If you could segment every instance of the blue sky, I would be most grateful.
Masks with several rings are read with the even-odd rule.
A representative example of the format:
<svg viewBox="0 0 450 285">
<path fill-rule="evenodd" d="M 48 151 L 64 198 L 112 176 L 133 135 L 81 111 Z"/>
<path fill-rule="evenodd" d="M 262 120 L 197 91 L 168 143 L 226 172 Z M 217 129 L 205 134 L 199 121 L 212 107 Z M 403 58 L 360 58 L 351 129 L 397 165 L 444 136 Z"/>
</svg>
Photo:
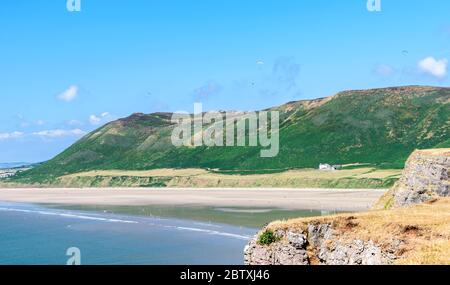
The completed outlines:
<svg viewBox="0 0 450 285">
<path fill-rule="evenodd" d="M 450 51 L 450 0 L 381 0 L 382 12 L 369 12 L 366 7 L 367 0 L 159 0 L 131 0 L 127 1 L 81 0 L 81 12 L 68 12 L 65 0 L 40 1 L 24 0 L 1 0 L 0 7 L 0 162 L 24 161 L 33 162 L 49 159 L 88 132 L 111 120 L 137 112 L 193 110 L 193 102 L 202 102 L 205 109 L 254 110 L 284 103 L 288 101 L 329 96 L 341 90 L 415 84 L 446 86 L 450 83 L 447 74 Z"/>
</svg>

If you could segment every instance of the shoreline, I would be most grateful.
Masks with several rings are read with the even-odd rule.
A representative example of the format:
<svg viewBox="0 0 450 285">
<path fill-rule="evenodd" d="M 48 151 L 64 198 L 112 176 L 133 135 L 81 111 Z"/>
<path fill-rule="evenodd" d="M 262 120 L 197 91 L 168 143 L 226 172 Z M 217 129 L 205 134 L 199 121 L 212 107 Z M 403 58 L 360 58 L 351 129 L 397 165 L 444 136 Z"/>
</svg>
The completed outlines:
<svg viewBox="0 0 450 285">
<path fill-rule="evenodd" d="M 388 189 L 298 189 L 276 188 L 200 188 L 196 189 L 188 188 L 2 188 L 0 192 L 0 201 L 9 202 L 40 204 L 89 205 L 124 206 L 168 205 L 175 206 L 208 206 L 221 207 L 276 208 L 291 210 L 319 210 L 342 211 L 367 211 Z"/>
</svg>

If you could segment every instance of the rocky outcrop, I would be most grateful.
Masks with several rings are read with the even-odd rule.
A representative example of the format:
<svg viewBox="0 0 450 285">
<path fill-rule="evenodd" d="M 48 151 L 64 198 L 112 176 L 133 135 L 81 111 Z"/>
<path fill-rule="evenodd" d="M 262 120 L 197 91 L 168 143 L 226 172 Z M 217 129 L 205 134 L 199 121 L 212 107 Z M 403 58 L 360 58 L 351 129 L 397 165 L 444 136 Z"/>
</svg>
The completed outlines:
<svg viewBox="0 0 450 285">
<path fill-rule="evenodd" d="M 415 151 L 409 158 L 406 163 L 402 176 L 392 189 L 381 199 L 375 208 L 394 208 L 426 202 L 441 197 L 446 197 L 450 196 L 450 149 L 419 150 Z"/>
<path fill-rule="evenodd" d="M 335 265 L 379 265 L 392 263 L 395 259 L 396 255 L 371 241 L 364 241 L 359 239 L 351 240 L 340 239 L 333 229 L 332 224 L 310 224 L 304 232 L 295 232 L 288 230 L 277 230 L 275 234 L 279 240 L 270 245 L 263 245 L 258 242 L 258 235 L 248 244 L 244 250 L 245 265 L 316 265 L 320 264 Z"/>
<path fill-rule="evenodd" d="M 306 251 L 306 244 L 293 244 L 288 241 L 277 242 L 274 244 L 269 246 L 259 245 L 256 237 L 244 248 L 244 260 L 245 264 L 250 265 L 309 265 L 309 258 Z"/>
<path fill-rule="evenodd" d="M 432 150 L 417 150 L 411 155 L 406 164 L 401 178 L 392 189 L 380 199 L 375 208 L 380 209 L 398 208 L 387 211 L 375 211 L 349 216 L 344 215 L 327 218 L 307 219 L 301 219 L 294 221 L 280 222 L 282 226 L 273 223 L 262 230 L 246 247 L 244 251 L 245 264 L 254 265 L 312 265 L 316 264 L 339 265 L 374 265 L 391 264 L 399 260 L 402 255 L 407 251 L 415 250 L 415 254 L 422 257 L 408 259 L 415 263 L 429 262 L 431 255 L 437 260 L 442 260 L 440 252 L 447 252 L 449 236 L 446 225 L 448 221 L 448 200 L 438 198 L 450 196 L 450 149 L 436 149 Z M 439 244 L 441 248 L 435 252 L 420 246 L 424 244 Z M 428 202 L 427 204 L 404 208 L 401 206 L 406 206 Z M 261 236 L 269 236 L 274 238 L 261 240 Z M 442 214 L 437 216 L 432 207 Z M 444 263 L 449 261 L 443 258 Z"/>
<path fill-rule="evenodd" d="M 343 214 L 329 216 L 305 218 L 272 222 L 258 233 L 245 248 L 245 263 L 251 265 L 365 265 L 392 264 L 450 264 L 450 227 L 448 222 L 450 215 L 450 198 L 441 198 L 426 203 L 386 210 L 377 210 L 359 213 Z"/>
</svg>

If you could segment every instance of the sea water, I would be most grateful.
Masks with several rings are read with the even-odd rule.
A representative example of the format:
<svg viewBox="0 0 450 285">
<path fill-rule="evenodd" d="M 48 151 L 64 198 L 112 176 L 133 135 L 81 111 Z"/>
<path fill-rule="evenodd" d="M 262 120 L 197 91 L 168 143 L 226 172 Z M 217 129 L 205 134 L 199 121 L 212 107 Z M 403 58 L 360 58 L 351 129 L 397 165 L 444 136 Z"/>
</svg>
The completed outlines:
<svg viewBox="0 0 450 285">
<path fill-rule="evenodd" d="M 64 265 L 71 257 L 66 254 L 69 248 L 79 249 L 81 264 L 193 264 L 243 264 L 243 249 L 262 223 L 271 219 L 279 218 L 282 212 L 274 209 L 262 209 L 175 207 L 152 206 L 142 207 L 91 207 L 25 204 L 0 202 L 0 264 L 49 264 Z M 285 216 L 300 215 L 320 215 L 324 212 L 300 211 L 293 212 L 285 211 Z"/>
</svg>

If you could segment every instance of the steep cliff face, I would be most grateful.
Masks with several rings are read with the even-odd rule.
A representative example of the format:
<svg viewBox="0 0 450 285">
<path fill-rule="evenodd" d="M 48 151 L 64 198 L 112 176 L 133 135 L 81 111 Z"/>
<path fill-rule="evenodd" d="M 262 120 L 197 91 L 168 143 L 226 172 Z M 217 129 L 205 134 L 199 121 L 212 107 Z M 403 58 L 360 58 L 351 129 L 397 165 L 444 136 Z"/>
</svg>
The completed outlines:
<svg viewBox="0 0 450 285">
<path fill-rule="evenodd" d="M 389 192 L 377 203 L 376 208 L 395 208 L 429 201 L 441 197 L 446 197 L 450 196 L 450 148 L 445 149 L 417 150 L 411 155 L 407 161 L 401 178 Z"/>
<path fill-rule="evenodd" d="M 260 236 L 266 233 L 263 231 L 250 242 L 244 250 L 244 258 L 245 264 L 252 265 L 316 265 L 320 264 L 337 265 L 374 265 L 391 264 L 396 258 L 395 254 L 398 250 L 402 242 L 398 240 L 394 243 L 395 247 L 386 249 L 371 240 L 367 241 L 358 238 L 350 239 L 346 236 L 339 237 L 342 230 L 339 226 L 332 222 L 326 223 L 308 224 L 304 230 L 295 229 L 278 229 L 274 234 L 277 241 L 269 245 L 264 245 L 259 242 Z M 352 223 L 350 218 L 348 225 Z"/>
</svg>

